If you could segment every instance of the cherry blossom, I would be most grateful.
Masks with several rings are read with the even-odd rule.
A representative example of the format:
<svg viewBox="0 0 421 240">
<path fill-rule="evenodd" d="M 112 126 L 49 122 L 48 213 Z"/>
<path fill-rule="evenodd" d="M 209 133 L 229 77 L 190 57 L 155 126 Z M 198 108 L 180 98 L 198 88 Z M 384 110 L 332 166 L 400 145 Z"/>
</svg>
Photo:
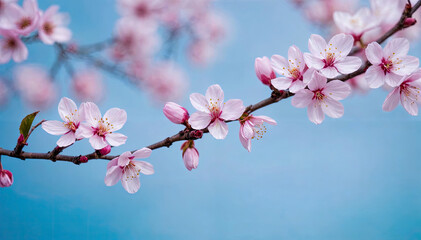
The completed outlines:
<svg viewBox="0 0 421 240">
<path fill-rule="evenodd" d="M 62 135 L 57 142 L 57 146 L 62 147 L 66 147 L 72 144 L 77 140 L 83 138 L 81 130 L 79 127 L 84 118 L 83 108 L 83 104 L 80 106 L 79 111 L 74 101 L 66 97 L 63 97 L 60 101 L 58 107 L 58 111 L 61 118 L 63 122 L 52 120 L 42 123 L 42 128 L 48 133 L 54 135 Z"/>
<path fill-rule="evenodd" d="M 181 124 L 186 123 L 186 122 L 189 118 L 189 114 L 187 110 L 183 107 L 173 102 L 169 102 L 167 103 L 166 103 L 163 109 L 163 112 L 166 117 L 172 122 L 176 124 Z"/>
<path fill-rule="evenodd" d="M 207 127 L 211 135 L 217 139 L 224 139 L 228 133 L 228 127 L 225 121 L 238 119 L 243 113 L 245 109 L 243 105 L 243 101 L 239 99 L 231 99 L 224 103 L 224 92 L 218 84 L 214 84 L 208 88 L 205 96 L 198 93 L 194 93 L 190 95 L 191 104 L 199 111 L 193 114 L 192 114 L 189 120 L 189 124 L 195 129 L 203 129 Z"/>
<path fill-rule="evenodd" d="M 322 75 L 328 78 L 334 78 L 341 74 L 346 74 L 354 72 L 361 66 L 362 62 L 360 58 L 353 56 L 347 56 L 351 50 L 355 39 L 350 35 L 341 33 L 332 37 L 332 38 L 327 45 L 325 41 L 320 35 L 312 34 L 309 40 L 308 46 L 311 53 L 304 53 L 304 58 L 306 63 L 309 68 L 314 68 L 320 71 Z"/>
<path fill-rule="evenodd" d="M 3 169 L 3 167 L 1 161 L 0 162 L 0 187 L 10 187 L 13 183 L 13 174 L 8 170 Z"/>
<path fill-rule="evenodd" d="M 136 151 L 133 154 L 129 151 L 125 152 L 118 157 L 110 161 L 107 165 L 107 171 L 106 176 L 104 180 L 106 186 L 111 186 L 115 185 L 119 181 L 121 181 L 123 187 L 127 192 L 132 194 L 137 192 L 140 188 L 140 184 L 139 173 L 150 175 L 154 173 L 153 167 L 150 163 L 143 161 L 138 161 L 133 159 L 144 158 L 148 158 L 151 154 L 152 150 L 148 148 L 143 148 Z"/>
<path fill-rule="evenodd" d="M 20 94 L 27 103 L 34 107 L 38 108 L 46 108 L 56 99 L 57 93 L 56 85 L 52 81 L 45 69 L 35 65 L 25 65 L 17 67 L 14 71 L 15 85 Z"/>
<path fill-rule="evenodd" d="M 27 36 L 36 29 L 39 23 L 40 17 L 40 10 L 38 9 L 38 5 L 36 0 L 24 0 L 22 7 L 16 4 L 11 4 L 8 9 L 6 24 L 3 26 L 6 28 L 14 31 L 20 35 Z"/>
<path fill-rule="evenodd" d="M 255 69 L 256 75 L 261 82 L 266 85 L 270 86 L 271 84 L 271 80 L 276 78 L 276 75 L 271 65 L 271 62 L 268 57 L 264 56 L 263 58 L 256 58 L 255 61 Z"/>
<path fill-rule="evenodd" d="M 159 0 L 118 0 L 118 5 L 121 15 L 131 17 L 139 20 L 158 20 L 162 13 L 162 11 L 165 6 L 163 1 Z"/>
<path fill-rule="evenodd" d="M 325 0 L 321 1 L 312 1 L 310 5 L 305 6 L 305 13 L 308 18 L 313 22 L 317 24 L 321 24 L 326 25 L 331 23 L 333 19 L 332 18 L 333 14 L 337 11 L 353 11 L 357 4 L 358 0 Z"/>
<path fill-rule="evenodd" d="M 279 90 L 283 90 L 288 89 L 293 93 L 305 88 L 306 84 L 303 80 L 304 74 L 307 70 L 303 55 L 299 48 L 294 45 L 289 48 L 288 53 L 288 60 L 281 56 L 277 55 L 273 55 L 271 59 L 273 68 L 276 72 L 285 77 L 280 77 L 272 80 L 272 85 Z"/>
<path fill-rule="evenodd" d="M 112 146 L 119 146 L 125 143 L 127 139 L 125 135 L 115 132 L 122 128 L 127 120 L 127 116 L 126 111 L 118 108 L 112 108 L 107 111 L 102 118 L 101 113 L 97 105 L 91 102 L 88 102 L 84 104 L 85 117 L 86 123 L 79 126 L 82 131 L 82 136 L 85 138 L 89 138 L 90 143 L 93 148 L 98 150 L 103 148 L 107 146 L 108 144 Z"/>
<path fill-rule="evenodd" d="M 370 88 L 377 88 L 386 83 L 390 86 L 394 87 L 398 85 L 403 76 L 410 74 L 418 68 L 419 64 L 419 59 L 412 56 L 407 56 L 409 49 L 409 41 L 403 38 L 396 38 L 388 42 L 384 49 L 376 42 L 370 43 L 367 47 L 365 52 L 368 60 L 373 65 L 368 68 L 365 74 L 365 77 Z"/>
<path fill-rule="evenodd" d="M 327 83 L 327 79 L 323 76 L 316 72 L 313 75 L 311 80 L 308 85 L 308 89 L 302 89 L 295 94 L 291 102 L 294 107 L 301 108 L 307 107 L 308 116 L 311 121 L 316 124 L 319 124 L 323 122 L 325 114 L 333 118 L 339 118 L 343 116 L 344 112 L 344 106 L 337 100 L 343 100 L 351 93 L 351 89 L 349 85 L 338 80 L 334 80 Z"/>
<path fill-rule="evenodd" d="M 194 141 L 192 140 L 187 140 L 189 141 L 184 142 L 181 147 L 182 153 L 183 162 L 184 162 L 186 168 L 190 171 L 197 168 L 199 163 L 199 153 L 198 151 L 195 147 Z"/>
<path fill-rule="evenodd" d="M 334 16 L 334 20 L 337 27 L 344 33 L 351 34 L 354 38 L 355 42 L 362 40 L 363 34 L 369 31 L 378 26 L 378 22 L 372 13 L 369 8 L 361 8 L 353 15 L 347 12 L 335 12 L 333 16 Z"/>
<path fill-rule="evenodd" d="M 0 29 L 0 35 L 4 38 L 0 39 L 0 63 L 6 63 L 10 61 L 10 59 L 12 59 L 16 62 L 21 62 L 27 59 L 28 55 L 28 50 L 24 43 L 21 40 L 18 35 L 14 30 L 10 30 Z"/>
<path fill-rule="evenodd" d="M 10 8 L 14 8 L 13 7 L 17 1 L 18 0 L 0 0 L 0 28 L 6 27 L 10 24 L 9 22 L 9 18 L 10 12 L 11 14 Z"/>
<path fill-rule="evenodd" d="M 103 98 L 104 92 L 104 85 L 102 79 L 102 77 L 100 73 L 94 69 L 86 69 L 81 71 L 76 72 L 73 76 L 72 85 L 73 83 L 73 89 L 78 99 L 88 101 L 93 101 L 98 102 Z"/>
<path fill-rule="evenodd" d="M 191 61 L 201 66 L 205 66 L 206 65 L 214 59 L 216 53 L 215 52 L 215 46 L 210 41 L 206 40 L 197 40 L 192 42 L 189 46 L 188 51 L 188 55 Z"/>
<path fill-rule="evenodd" d="M 418 105 L 421 105 L 421 69 L 418 69 L 417 71 L 409 75 L 402 78 L 399 85 L 392 90 L 389 94 L 384 102 L 383 107 L 383 111 L 391 111 L 396 108 L 400 100 L 402 105 L 408 113 L 414 116 L 418 115 Z"/>
<path fill-rule="evenodd" d="M 245 149 L 247 149 L 250 153 L 251 149 L 251 141 L 252 139 L 256 139 L 258 140 L 262 138 L 262 137 L 266 132 L 266 128 L 264 125 L 265 122 L 272 125 L 277 125 L 276 121 L 269 117 L 265 116 L 256 116 L 250 115 L 242 119 L 240 119 L 240 125 L 241 123 L 239 134 L 240 141 Z"/>
<path fill-rule="evenodd" d="M 39 37 L 43 43 L 50 45 L 56 42 L 62 43 L 67 42 L 71 39 L 72 33 L 69 29 L 65 27 L 68 23 L 68 16 L 62 13 L 58 12 L 59 8 L 56 4 L 48 8 L 42 15 L 41 17 L 38 31 Z"/>
</svg>

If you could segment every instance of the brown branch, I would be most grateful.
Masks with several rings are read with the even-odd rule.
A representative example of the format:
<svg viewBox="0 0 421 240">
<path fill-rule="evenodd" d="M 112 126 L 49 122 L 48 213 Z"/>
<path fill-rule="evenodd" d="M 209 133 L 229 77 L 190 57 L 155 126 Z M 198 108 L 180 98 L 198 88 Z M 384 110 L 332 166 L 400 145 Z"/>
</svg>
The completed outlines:
<svg viewBox="0 0 421 240">
<path fill-rule="evenodd" d="M 170 147 L 175 142 L 195 139 L 202 138 L 197 136 L 196 133 L 198 130 L 194 130 L 186 127 L 186 129 L 172 136 L 148 146 L 147 147 L 153 150 L 165 147 Z M 274 90 L 269 98 L 263 100 L 253 105 L 248 106 L 245 110 L 245 114 L 250 114 L 257 110 L 278 102 L 294 95 L 288 91 L 280 91 Z M 404 28 L 403 24 L 406 18 L 411 17 L 414 12 L 421 7 L 421 0 L 420 0 L 411 8 L 406 8 L 399 22 L 389 31 L 382 36 L 377 41 L 379 44 L 383 42 L 392 35 Z M 0 148 L 0 156 L 4 155 L 16 158 L 25 159 L 36 159 L 51 160 L 51 153 L 37 153 L 21 152 L 20 154 L 16 154 L 12 151 Z M 371 64 L 367 60 L 360 68 L 360 69 L 350 74 L 341 75 L 335 79 L 345 81 L 364 73 Z M 81 164 L 80 159 L 82 156 L 56 155 L 52 161 L 59 161 L 72 162 L 76 164 Z M 89 160 L 98 159 L 111 160 L 119 156 L 110 156 L 112 155 L 101 156 L 98 150 L 85 156 Z M 198 132 L 207 133 L 210 131 L 206 128 Z M 229 123 L 234 121 L 225 121 Z M 329 79 L 330 82 L 333 79 Z M 36 125 L 42 124 L 40 123 Z"/>
</svg>

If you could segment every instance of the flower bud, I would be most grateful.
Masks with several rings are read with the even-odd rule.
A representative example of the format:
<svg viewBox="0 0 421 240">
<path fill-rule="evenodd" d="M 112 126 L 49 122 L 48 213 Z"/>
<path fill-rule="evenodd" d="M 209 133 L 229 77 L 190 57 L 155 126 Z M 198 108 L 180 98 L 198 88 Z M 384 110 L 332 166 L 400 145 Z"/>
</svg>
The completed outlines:
<svg viewBox="0 0 421 240">
<path fill-rule="evenodd" d="M 108 145 L 107 146 L 99 150 L 100 154 L 103 156 L 109 154 L 111 151 L 111 147 L 112 146 Z"/>
<path fill-rule="evenodd" d="M 256 75 L 263 84 L 270 86 L 271 83 L 269 82 L 273 79 L 276 78 L 276 75 L 272 68 L 271 63 L 271 62 L 268 57 L 265 57 L 261 58 L 256 58 L 255 63 L 255 69 Z"/>
<path fill-rule="evenodd" d="M 164 115 L 172 122 L 176 124 L 181 124 L 187 121 L 189 117 L 189 114 L 187 110 L 183 107 L 175 103 L 171 102 L 167 102 L 163 109 Z"/>
<path fill-rule="evenodd" d="M 415 25 L 417 22 L 418 21 L 414 18 L 406 18 L 404 22 L 404 27 L 409 27 Z"/>
<path fill-rule="evenodd" d="M 194 147 L 194 141 L 190 140 L 189 140 L 185 142 L 184 142 L 181 147 L 181 150 L 183 150 L 182 157 L 186 168 L 190 171 L 197 168 L 199 163 L 199 154 L 198 150 Z"/>
<path fill-rule="evenodd" d="M 203 131 L 201 130 L 193 130 L 195 131 L 191 131 L 189 134 L 190 139 L 193 139 L 194 140 L 202 138 L 203 134 Z"/>
<path fill-rule="evenodd" d="M 13 183 L 13 176 L 11 172 L 2 168 L 1 161 L 0 163 L 0 187 L 10 187 Z"/>
<path fill-rule="evenodd" d="M 80 156 L 79 161 L 82 163 L 87 163 L 88 162 L 88 158 L 85 156 Z"/>
<path fill-rule="evenodd" d="M 23 144 L 25 139 L 24 138 L 23 134 L 20 134 L 19 138 L 18 139 L 18 143 L 19 145 Z"/>
</svg>

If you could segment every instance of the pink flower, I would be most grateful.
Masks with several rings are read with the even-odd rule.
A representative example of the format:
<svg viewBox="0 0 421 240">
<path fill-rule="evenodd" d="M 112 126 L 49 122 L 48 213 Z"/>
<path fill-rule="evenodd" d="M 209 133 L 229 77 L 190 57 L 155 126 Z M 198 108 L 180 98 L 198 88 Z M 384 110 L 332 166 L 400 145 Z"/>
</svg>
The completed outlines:
<svg viewBox="0 0 421 240">
<path fill-rule="evenodd" d="M 125 143 L 127 139 L 125 135 L 115 132 L 123 127 L 127 119 L 126 111 L 118 108 L 113 108 L 108 110 L 103 117 L 97 105 L 91 102 L 84 103 L 85 118 L 86 122 L 87 123 L 81 124 L 82 136 L 86 138 L 90 138 L 89 141 L 92 147 L 97 150 L 101 149 L 107 146 L 108 144 L 112 146 L 119 146 Z"/>
<path fill-rule="evenodd" d="M 409 41 L 403 38 L 396 38 L 387 43 L 387 44 L 383 50 L 377 42 L 373 42 L 368 45 L 365 52 L 368 60 L 373 65 L 366 70 L 365 77 L 368 82 L 370 88 L 377 88 L 381 86 L 386 82 L 390 86 L 395 87 L 399 85 L 403 76 L 410 74 L 418 68 L 419 64 L 419 59 L 412 56 L 407 56 L 409 49 Z"/>
<path fill-rule="evenodd" d="M 273 69 L 270 61 L 268 57 L 264 56 L 263 58 L 256 58 L 255 61 L 255 69 L 256 75 L 261 82 L 265 85 L 271 86 L 271 80 L 276 78 L 276 75 Z"/>
<path fill-rule="evenodd" d="M 27 36 L 37 28 L 40 18 L 40 12 L 38 8 L 37 0 L 24 0 L 22 8 L 15 4 L 10 5 L 8 9 L 7 18 L 5 28 L 15 31 L 19 35 Z"/>
<path fill-rule="evenodd" d="M 281 56 L 277 55 L 272 56 L 271 60 L 273 69 L 279 74 L 286 77 L 280 77 L 272 80 L 272 85 L 279 90 L 284 90 L 289 89 L 293 93 L 305 88 L 306 84 L 303 80 L 304 74 L 307 70 L 306 64 L 305 64 L 302 52 L 294 45 L 289 48 L 288 55 L 288 60 Z"/>
<path fill-rule="evenodd" d="M 13 183 L 13 177 L 12 173 L 8 170 L 4 170 L 2 166 L 1 161 L 0 162 L 0 187 L 10 187 Z"/>
<path fill-rule="evenodd" d="M 344 33 L 351 34 L 354 38 L 355 42 L 360 41 L 364 33 L 371 30 L 379 25 L 379 23 L 375 17 L 372 13 L 369 8 L 362 8 L 355 13 L 356 14 L 351 14 L 347 12 L 342 12 L 336 11 L 333 16 L 336 26 Z"/>
<path fill-rule="evenodd" d="M 327 45 L 325 41 L 321 36 L 314 34 L 310 36 L 308 46 L 311 53 L 304 53 L 304 58 L 306 63 L 309 68 L 314 68 L 320 71 L 322 75 L 328 78 L 334 78 L 341 74 L 346 74 L 354 72 L 361 66 L 362 62 L 360 58 L 352 56 L 347 56 L 353 47 L 354 39 L 352 36 L 341 33 L 332 37 L 332 38 Z"/>
<path fill-rule="evenodd" d="M 323 76 L 316 72 L 313 75 L 311 80 L 308 85 L 308 89 L 304 89 L 297 92 L 292 99 L 292 104 L 294 107 L 301 108 L 307 107 L 308 116 L 311 121 L 316 124 L 319 124 L 323 122 L 325 114 L 333 118 L 339 118 L 343 116 L 344 112 L 344 106 L 337 100 L 341 100 L 345 98 L 350 94 L 351 90 L 350 86 L 347 84 L 338 80 L 334 80 L 327 83 L 327 79 Z"/>
<path fill-rule="evenodd" d="M 10 13 L 11 15 L 11 10 L 9 9 L 13 8 L 17 0 L 0 0 L 0 28 L 6 27 L 9 25 L 10 27 L 9 18 Z M 13 13 L 13 10 L 12 11 Z"/>
<path fill-rule="evenodd" d="M 184 124 L 189 118 L 189 114 L 187 110 L 183 107 L 173 102 L 169 102 L 167 103 L 166 103 L 163 109 L 163 112 L 166 117 L 172 122 L 176 124 Z"/>
<path fill-rule="evenodd" d="M 414 116 L 418 115 L 418 104 L 421 104 L 421 69 L 418 69 L 417 71 L 409 75 L 402 78 L 399 85 L 392 90 L 389 94 L 384 102 L 383 107 L 383 111 L 391 111 L 397 107 L 399 100 L 405 109 L 408 113 Z"/>
<path fill-rule="evenodd" d="M 355 8 L 358 2 L 357 0 L 324 0 L 322 1 L 311 1 L 310 4 L 306 5 L 304 10 L 306 15 L 311 21 L 317 23 L 315 24 L 327 25 L 331 23 L 334 12 L 339 11 L 353 11 Z"/>
<path fill-rule="evenodd" d="M 189 124 L 195 129 L 203 129 L 207 127 L 211 135 L 218 139 L 224 139 L 228 133 L 228 127 L 225 121 L 231 120 L 235 120 L 241 117 L 245 109 L 243 105 L 243 101 L 239 99 L 232 99 L 224 103 L 224 93 L 219 85 L 216 84 L 209 87 L 206 92 L 206 97 L 198 93 L 194 93 L 190 95 L 191 104 L 199 111 L 193 114 L 192 114 L 189 120 Z"/>
<path fill-rule="evenodd" d="M 185 142 L 184 142 L 181 147 L 182 153 L 182 157 L 186 168 L 190 171 L 197 168 L 199 163 L 199 153 L 197 149 L 196 150 L 194 142 L 193 140 L 189 140 Z"/>
<path fill-rule="evenodd" d="M 81 100 L 98 102 L 102 99 L 104 91 L 104 87 L 101 74 L 97 71 L 93 69 L 86 69 L 88 70 L 83 70 L 75 73 L 73 77 L 73 89 L 77 97 Z"/>
<path fill-rule="evenodd" d="M 62 13 L 58 13 L 59 8 L 56 4 L 50 7 L 42 14 L 40 22 L 38 31 L 39 37 L 43 43 L 50 45 L 54 44 L 56 42 L 62 43 L 67 42 L 71 39 L 72 33 L 69 29 L 64 26 L 68 24 L 68 16 Z"/>
<path fill-rule="evenodd" d="M 242 144 L 244 148 L 248 150 L 250 153 L 251 149 L 251 140 L 256 138 L 257 140 L 261 139 L 264 134 L 265 132 L 266 134 L 266 128 L 264 125 L 265 122 L 272 125 L 277 125 L 276 121 L 269 117 L 265 116 L 256 116 L 250 115 L 245 118 L 241 120 L 240 121 L 241 127 L 240 125 L 239 137 Z"/>
<path fill-rule="evenodd" d="M 84 116 L 83 109 L 83 103 L 80 107 L 78 112 L 76 104 L 70 98 L 63 97 L 60 101 L 58 107 L 58 111 L 61 118 L 64 121 L 62 122 L 54 120 L 47 121 L 42 124 L 42 128 L 48 133 L 54 135 L 63 135 L 57 142 L 57 146 L 62 147 L 66 147 L 74 143 L 76 139 L 80 139 L 84 137 L 81 134 L 81 130 L 79 127 L 82 121 Z"/>
<path fill-rule="evenodd" d="M 211 61 L 212 61 L 215 56 L 215 47 L 210 41 L 204 40 L 197 40 L 192 42 L 189 46 L 188 51 L 188 55 L 191 61 L 199 65 L 204 66 L 210 62 Z"/>
<path fill-rule="evenodd" d="M 143 148 L 138 150 L 132 154 L 130 151 L 125 152 L 118 157 L 110 161 L 107 166 L 107 171 L 105 181 L 106 186 L 112 186 L 121 180 L 122 186 L 127 192 L 132 194 L 137 192 L 140 187 L 139 173 L 150 175 L 154 173 L 153 167 L 150 163 L 143 161 L 139 161 L 133 160 L 139 158 L 145 158 L 149 157 L 152 151 L 148 148 Z"/>
<path fill-rule="evenodd" d="M 160 0 L 119 0 L 118 5 L 120 12 L 123 16 L 131 17 L 140 20 L 158 20 L 161 14 L 162 14 L 162 10 L 166 7 L 164 2 Z"/>
<path fill-rule="evenodd" d="M 12 30 L 10 30 L 0 29 L 0 35 L 4 38 L 0 39 L 0 63 L 6 63 L 10 61 L 10 59 L 12 59 L 16 62 L 21 62 L 27 59 L 28 55 L 28 50 L 24 43 L 21 41 L 17 33 Z"/>
<path fill-rule="evenodd" d="M 20 94 L 25 101 L 34 107 L 38 108 L 46 108 L 53 102 L 57 95 L 57 91 L 56 87 L 50 78 L 48 74 L 43 68 L 33 65 L 27 65 L 21 66 L 15 68 L 14 72 L 15 82 L 16 88 L 19 90 Z"/>
</svg>

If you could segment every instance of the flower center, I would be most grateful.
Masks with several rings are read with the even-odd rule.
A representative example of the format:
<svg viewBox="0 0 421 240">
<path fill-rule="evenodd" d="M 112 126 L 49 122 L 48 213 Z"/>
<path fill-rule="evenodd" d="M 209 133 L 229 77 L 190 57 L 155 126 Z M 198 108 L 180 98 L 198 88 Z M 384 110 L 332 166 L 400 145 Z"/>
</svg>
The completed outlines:
<svg viewBox="0 0 421 240">
<path fill-rule="evenodd" d="M 322 90 L 318 90 L 314 92 L 313 100 L 314 99 L 318 99 L 316 100 L 322 101 L 325 97 L 325 96 L 322 92 Z"/>
<path fill-rule="evenodd" d="M 124 171 L 129 173 L 130 174 L 126 174 L 127 178 L 123 180 L 127 181 L 134 180 L 140 173 L 141 169 L 136 167 L 136 165 L 130 160 L 129 164 L 124 168 Z"/>
<path fill-rule="evenodd" d="M 45 32 L 47 35 L 51 35 L 53 33 L 54 25 L 50 22 L 45 22 L 43 26 L 44 33 Z"/>
<path fill-rule="evenodd" d="M 23 30 L 24 29 L 28 27 L 32 24 L 32 20 L 28 17 L 26 17 L 22 19 L 20 20 L 22 21 L 18 22 L 18 28 Z"/>
<path fill-rule="evenodd" d="M 385 74 L 390 72 L 393 67 L 393 63 L 392 61 L 388 59 L 386 60 L 387 59 L 382 59 L 381 67 Z"/>
<path fill-rule="evenodd" d="M 67 123 L 64 125 L 72 131 L 72 132 L 76 132 L 77 128 L 78 128 L 79 124 L 75 124 L 75 123 L 71 121 Z"/>
<path fill-rule="evenodd" d="M 324 58 L 325 67 L 329 67 L 334 65 L 335 57 L 335 53 L 332 53 L 328 52 L 325 59 Z"/>
<path fill-rule="evenodd" d="M 96 133 L 98 135 L 103 137 L 107 134 L 109 133 L 109 126 L 105 125 L 102 121 L 101 123 L 99 123 Z"/>
<path fill-rule="evenodd" d="M 142 3 L 136 6 L 138 7 L 135 8 L 135 12 L 138 17 L 143 18 L 147 16 L 149 12 L 149 10 L 146 4 L 142 4 Z"/>
<path fill-rule="evenodd" d="M 294 78 L 294 81 L 302 78 L 301 72 L 298 70 L 300 69 L 294 68 L 290 69 L 288 69 L 288 70 L 293 78 Z"/>
<path fill-rule="evenodd" d="M 419 97 L 421 97 L 421 92 L 419 88 L 408 84 L 407 83 L 403 83 L 400 88 L 400 92 L 402 96 L 403 93 L 407 98 L 412 100 L 411 104 L 413 104 L 418 101 Z"/>
<path fill-rule="evenodd" d="M 9 39 L 7 39 L 6 43 L 5 48 L 10 49 L 16 49 L 17 47 L 17 43 L 15 39 L 11 38 Z"/>
<path fill-rule="evenodd" d="M 221 114 L 221 112 L 219 108 L 219 100 L 221 99 L 216 99 L 218 100 L 214 101 L 211 99 L 210 99 L 208 107 L 209 110 L 213 119 L 214 120 L 218 118 Z"/>
<path fill-rule="evenodd" d="M 253 127 L 254 135 L 252 138 L 252 139 L 256 139 L 257 140 L 262 139 L 263 135 L 267 132 L 267 128 L 265 127 L 263 123 L 261 124 L 257 124 Z"/>
</svg>

